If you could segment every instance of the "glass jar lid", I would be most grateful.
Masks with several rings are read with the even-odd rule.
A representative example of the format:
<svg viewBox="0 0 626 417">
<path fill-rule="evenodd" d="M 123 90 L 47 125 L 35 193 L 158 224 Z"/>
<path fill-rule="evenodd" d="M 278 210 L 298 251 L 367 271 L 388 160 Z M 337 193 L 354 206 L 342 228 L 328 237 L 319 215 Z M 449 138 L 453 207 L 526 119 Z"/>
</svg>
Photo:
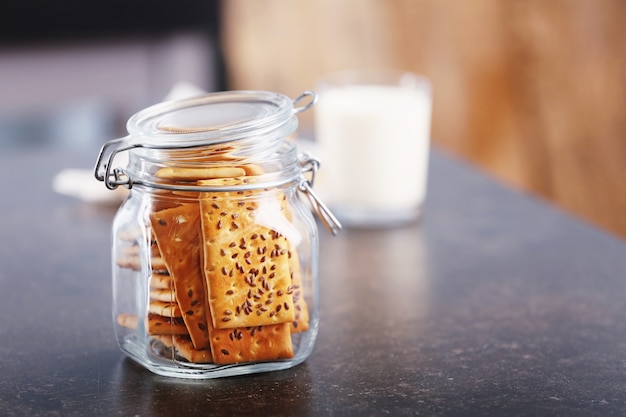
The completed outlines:
<svg viewBox="0 0 626 417">
<path fill-rule="evenodd" d="M 127 129 L 133 142 L 138 145 L 149 148 L 189 147 L 217 144 L 237 140 L 254 135 L 269 135 L 279 138 L 294 132 L 298 124 L 296 114 L 313 105 L 316 99 L 315 93 L 307 91 L 294 100 L 278 93 L 259 91 L 229 91 L 204 95 L 187 99 L 161 103 L 144 109 L 130 118 L 127 124 Z M 310 96 L 312 100 L 301 107 L 296 107 L 297 103 Z"/>
</svg>

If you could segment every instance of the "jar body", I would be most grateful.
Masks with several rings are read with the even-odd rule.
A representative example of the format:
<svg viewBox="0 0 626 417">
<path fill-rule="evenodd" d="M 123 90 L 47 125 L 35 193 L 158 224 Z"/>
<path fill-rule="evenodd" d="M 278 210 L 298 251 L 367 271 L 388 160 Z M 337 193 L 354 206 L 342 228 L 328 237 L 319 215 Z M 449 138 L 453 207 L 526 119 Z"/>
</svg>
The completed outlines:
<svg viewBox="0 0 626 417">
<path fill-rule="evenodd" d="M 208 180 L 214 186 L 211 191 L 171 191 L 141 186 L 133 187 L 117 214 L 113 225 L 113 310 L 117 340 L 122 350 L 141 365 L 160 375 L 200 379 L 227 376 L 289 368 L 305 360 L 312 351 L 318 330 L 318 295 L 317 280 L 318 232 L 310 210 L 298 196 L 297 185 L 292 183 L 274 187 L 241 187 L 239 180 L 221 178 Z"/>
</svg>

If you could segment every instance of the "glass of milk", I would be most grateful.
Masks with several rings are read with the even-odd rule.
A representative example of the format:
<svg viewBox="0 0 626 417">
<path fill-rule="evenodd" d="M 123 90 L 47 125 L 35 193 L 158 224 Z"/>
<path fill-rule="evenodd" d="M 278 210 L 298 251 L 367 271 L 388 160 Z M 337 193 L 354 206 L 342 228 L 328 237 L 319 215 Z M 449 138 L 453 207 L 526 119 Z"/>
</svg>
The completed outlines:
<svg viewBox="0 0 626 417">
<path fill-rule="evenodd" d="M 418 220 L 426 193 L 432 102 L 431 83 L 427 78 L 413 73 L 390 71 L 346 71 L 325 76 L 318 84 L 319 100 L 315 107 L 315 138 L 324 173 L 319 179 L 316 187 L 343 224 L 355 227 L 377 227 L 401 225 Z"/>
</svg>

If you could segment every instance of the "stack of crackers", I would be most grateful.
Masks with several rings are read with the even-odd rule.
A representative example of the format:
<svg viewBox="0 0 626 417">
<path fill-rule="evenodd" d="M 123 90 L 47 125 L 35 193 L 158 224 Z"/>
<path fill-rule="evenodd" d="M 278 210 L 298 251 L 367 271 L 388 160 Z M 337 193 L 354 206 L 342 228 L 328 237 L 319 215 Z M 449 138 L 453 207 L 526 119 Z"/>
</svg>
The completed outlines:
<svg viewBox="0 0 626 417">
<path fill-rule="evenodd" d="M 259 221 L 257 214 L 268 199 L 272 199 L 271 207 L 281 212 L 274 215 L 284 219 L 289 217 L 285 196 L 277 190 L 269 191 L 247 190 L 243 191 L 211 191 L 196 193 L 197 198 L 189 199 L 189 194 L 171 204 L 155 204 L 150 216 L 151 236 L 149 303 L 144 323 L 149 336 L 171 349 L 182 359 L 195 363 L 229 364 L 293 358 L 292 334 L 309 330 L 309 311 L 303 295 L 300 265 L 295 247 L 278 229 Z M 202 186 L 235 188 L 248 182 L 259 172 L 254 166 L 191 169 L 164 167 L 155 175 L 165 181 L 184 182 Z M 118 252 L 117 266 L 141 271 L 138 234 L 119 233 L 118 238 L 129 242 Z M 119 314 L 117 324 L 130 328 L 137 328 L 138 318 L 131 314 Z"/>
</svg>

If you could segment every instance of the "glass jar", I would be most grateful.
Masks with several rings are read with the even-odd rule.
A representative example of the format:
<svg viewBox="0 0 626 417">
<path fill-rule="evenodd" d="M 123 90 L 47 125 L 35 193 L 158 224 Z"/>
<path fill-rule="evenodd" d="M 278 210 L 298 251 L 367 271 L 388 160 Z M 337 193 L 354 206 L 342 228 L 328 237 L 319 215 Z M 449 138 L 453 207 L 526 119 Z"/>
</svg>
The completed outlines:
<svg viewBox="0 0 626 417">
<path fill-rule="evenodd" d="M 300 153 L 288 136 L 297 129 L 297 114 L 315 104 L 316 94 L 307 91 L 295 100 L 270 92 L 238 91 L 209 94 L 189 99 L 162 103 L 148 108 L 130 118 L 127 125 L 128 136 L 108 142 L 101 150 L 95 170 L 96 177 L 112 190 L 121 185 L 130 189 L 113 222 L 112 262 L 113 272 L 113 311 L 117 340 L 122 350 L 141 365 L 157 374 L 174 377 L 202 379 L 290 368 L 304 361 L 312 351 L 318 329 L 318 233 L 311 206 L 334 234 L 341 227 L 311 189 L 318 161 Z M 128 151 L 127 167 L 114 167 L 116 154 Z M 307 98 L 308 103 L 300 107 L 295 106 Z"/>
</svg>

